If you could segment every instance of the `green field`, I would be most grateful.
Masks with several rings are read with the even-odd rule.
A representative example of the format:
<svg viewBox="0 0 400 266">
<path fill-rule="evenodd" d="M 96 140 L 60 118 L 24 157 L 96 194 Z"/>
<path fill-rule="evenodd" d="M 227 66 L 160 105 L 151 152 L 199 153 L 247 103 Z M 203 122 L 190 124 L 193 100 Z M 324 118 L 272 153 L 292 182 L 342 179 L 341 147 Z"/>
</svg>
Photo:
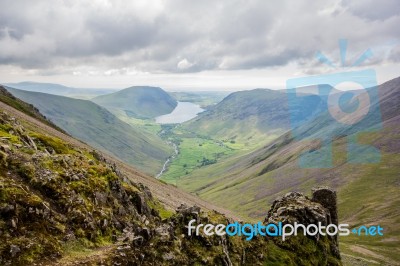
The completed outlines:
<svg viewBox="0 0 400 266">
<path fill-rule="evenodd" d="M 153 135 L 157 135 L 161 132 L 162 128 L 160 124 L 155 123 L 154 120 L 150 119 L 141 119 L 130 116 L 124 111 L 120 109 L 116 108 L 108 108 L 109 111 L 122 121 L 134 127 L 134 128 L 138 128 L 143 130 Z"/>
<path fill-rule="evenodd" d="M 181 177 L 186 175 L 203 166 L 214 164 L 222 158 L 232 154 L 234 150 L 215 141 L 196 137 L 185 137 L 180 139 L 179 148 L 179 153 L 171 162 L 166 173 L 162 175 L 161 180 L 177 185 Z"/>
</svg>

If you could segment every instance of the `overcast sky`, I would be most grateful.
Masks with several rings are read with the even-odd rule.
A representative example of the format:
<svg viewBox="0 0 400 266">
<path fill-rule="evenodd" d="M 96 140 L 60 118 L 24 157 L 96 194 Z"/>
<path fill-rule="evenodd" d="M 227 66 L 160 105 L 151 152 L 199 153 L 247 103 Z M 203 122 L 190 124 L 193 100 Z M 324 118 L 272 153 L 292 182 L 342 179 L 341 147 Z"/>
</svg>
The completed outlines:
<svg viewBox="0 0 400 266">
<path fill-rule="evenodd" d="M 366 49 L 371 48 L 373 56 L 358 68 L 346 68 L 346 71 L 370 68 L 376 69 L 379 83 L 400 75 L 400 6 L 397 0 L 329 1 L 304 0 L 278 1 L 254 0 L 240 1 L 228 0 L 224 1 L 152 0 L 136 1 L 78 0 L 52 0 L 44 1 L 0 0 L 0 82 L 36 81 L 57 83 L 77 87 L 122 88 L 134 85 L 154 85 L 170 90 L 234 90 L 260 87 L 276 89 L 284 87 L 287 78 L 338 72 L 344 69 L 326 66 L 319 62 L 315 55 L 319 50 L 340 67 L 339 39 L 348 39 L 347 64 L 351 65 Z"/>
</svg>

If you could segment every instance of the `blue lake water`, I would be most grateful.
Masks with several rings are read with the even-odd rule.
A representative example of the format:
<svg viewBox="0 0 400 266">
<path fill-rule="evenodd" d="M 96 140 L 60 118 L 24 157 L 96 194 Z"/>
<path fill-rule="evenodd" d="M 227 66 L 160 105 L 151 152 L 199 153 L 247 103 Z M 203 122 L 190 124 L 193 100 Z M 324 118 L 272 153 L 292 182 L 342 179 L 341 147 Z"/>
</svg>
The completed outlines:
<svg viewBox="0 0 400 266">
<path fill-rule="evenodd" d="M 164 115 L 156 117 L 156 123 L 163 124 L 171 124 L 182 123 L 191 119 L 195 117 L 200 113 L 204 111 L 200 106 L 189 102 L 178 102 L 178 103 L 175 109 L 169 114 Z"/>
</svg>

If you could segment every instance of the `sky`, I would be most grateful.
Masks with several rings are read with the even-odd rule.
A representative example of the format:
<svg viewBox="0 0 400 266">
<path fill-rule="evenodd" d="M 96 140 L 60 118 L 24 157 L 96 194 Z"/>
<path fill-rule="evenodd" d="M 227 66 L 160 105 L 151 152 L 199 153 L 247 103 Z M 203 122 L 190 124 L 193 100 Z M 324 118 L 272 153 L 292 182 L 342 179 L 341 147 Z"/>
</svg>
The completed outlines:
<svg viewBox="0 0 400 266">
<path fill-rule="evenodd" d="M 237 90 L 258 88 L 285 89 L 287 79 L 312 75 L 319 75 L 365 69 L 376 69 L 378 84 L 400 75 L 400 6 L 397 0 L 365 1 L 337 0 L 318 1 L 310 0 L 283 0 L 279 1 L 253 0 L 194 1 L 176 0 L 147 0 L 123 1 L 93 0 L 89 1 L 73 0 L 0 0 L 0 83 L 28 81 L 57 83 L 72 87 L 107 88 L 124 88 L 136 85 L 158 86 L 170 91 L 189 90 Z M 347 55 L 344 67 L 340 63 L 341 57 L 338 42 L 341 38 L 348 41 Z M 367 49 L 371 49 L 372 57 L 356 67 L 350 67 Z M 335 67 L 321 63 L 316 57 L 317 52 L 322 53 L 334 63 Z"/>
</svg>

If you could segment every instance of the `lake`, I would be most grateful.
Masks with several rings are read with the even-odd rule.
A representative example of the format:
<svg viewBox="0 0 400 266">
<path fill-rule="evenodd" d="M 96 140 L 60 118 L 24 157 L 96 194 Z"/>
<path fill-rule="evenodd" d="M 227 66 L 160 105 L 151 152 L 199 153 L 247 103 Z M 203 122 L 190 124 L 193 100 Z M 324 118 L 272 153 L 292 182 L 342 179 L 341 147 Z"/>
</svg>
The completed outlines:
<svg viewBox="0 0 400 266">
<path fill-rule="evenodd" d="M 169 114 L 164 115 L 156 117 L 156 123 L 163 124 L 171 124 L 182 123 L 191 119 L 195 117 L 200 113 L 204 111 L 199 105 L 188 102 L 178 102 L 178 103 L 175 109 Z"/>
</svg>

